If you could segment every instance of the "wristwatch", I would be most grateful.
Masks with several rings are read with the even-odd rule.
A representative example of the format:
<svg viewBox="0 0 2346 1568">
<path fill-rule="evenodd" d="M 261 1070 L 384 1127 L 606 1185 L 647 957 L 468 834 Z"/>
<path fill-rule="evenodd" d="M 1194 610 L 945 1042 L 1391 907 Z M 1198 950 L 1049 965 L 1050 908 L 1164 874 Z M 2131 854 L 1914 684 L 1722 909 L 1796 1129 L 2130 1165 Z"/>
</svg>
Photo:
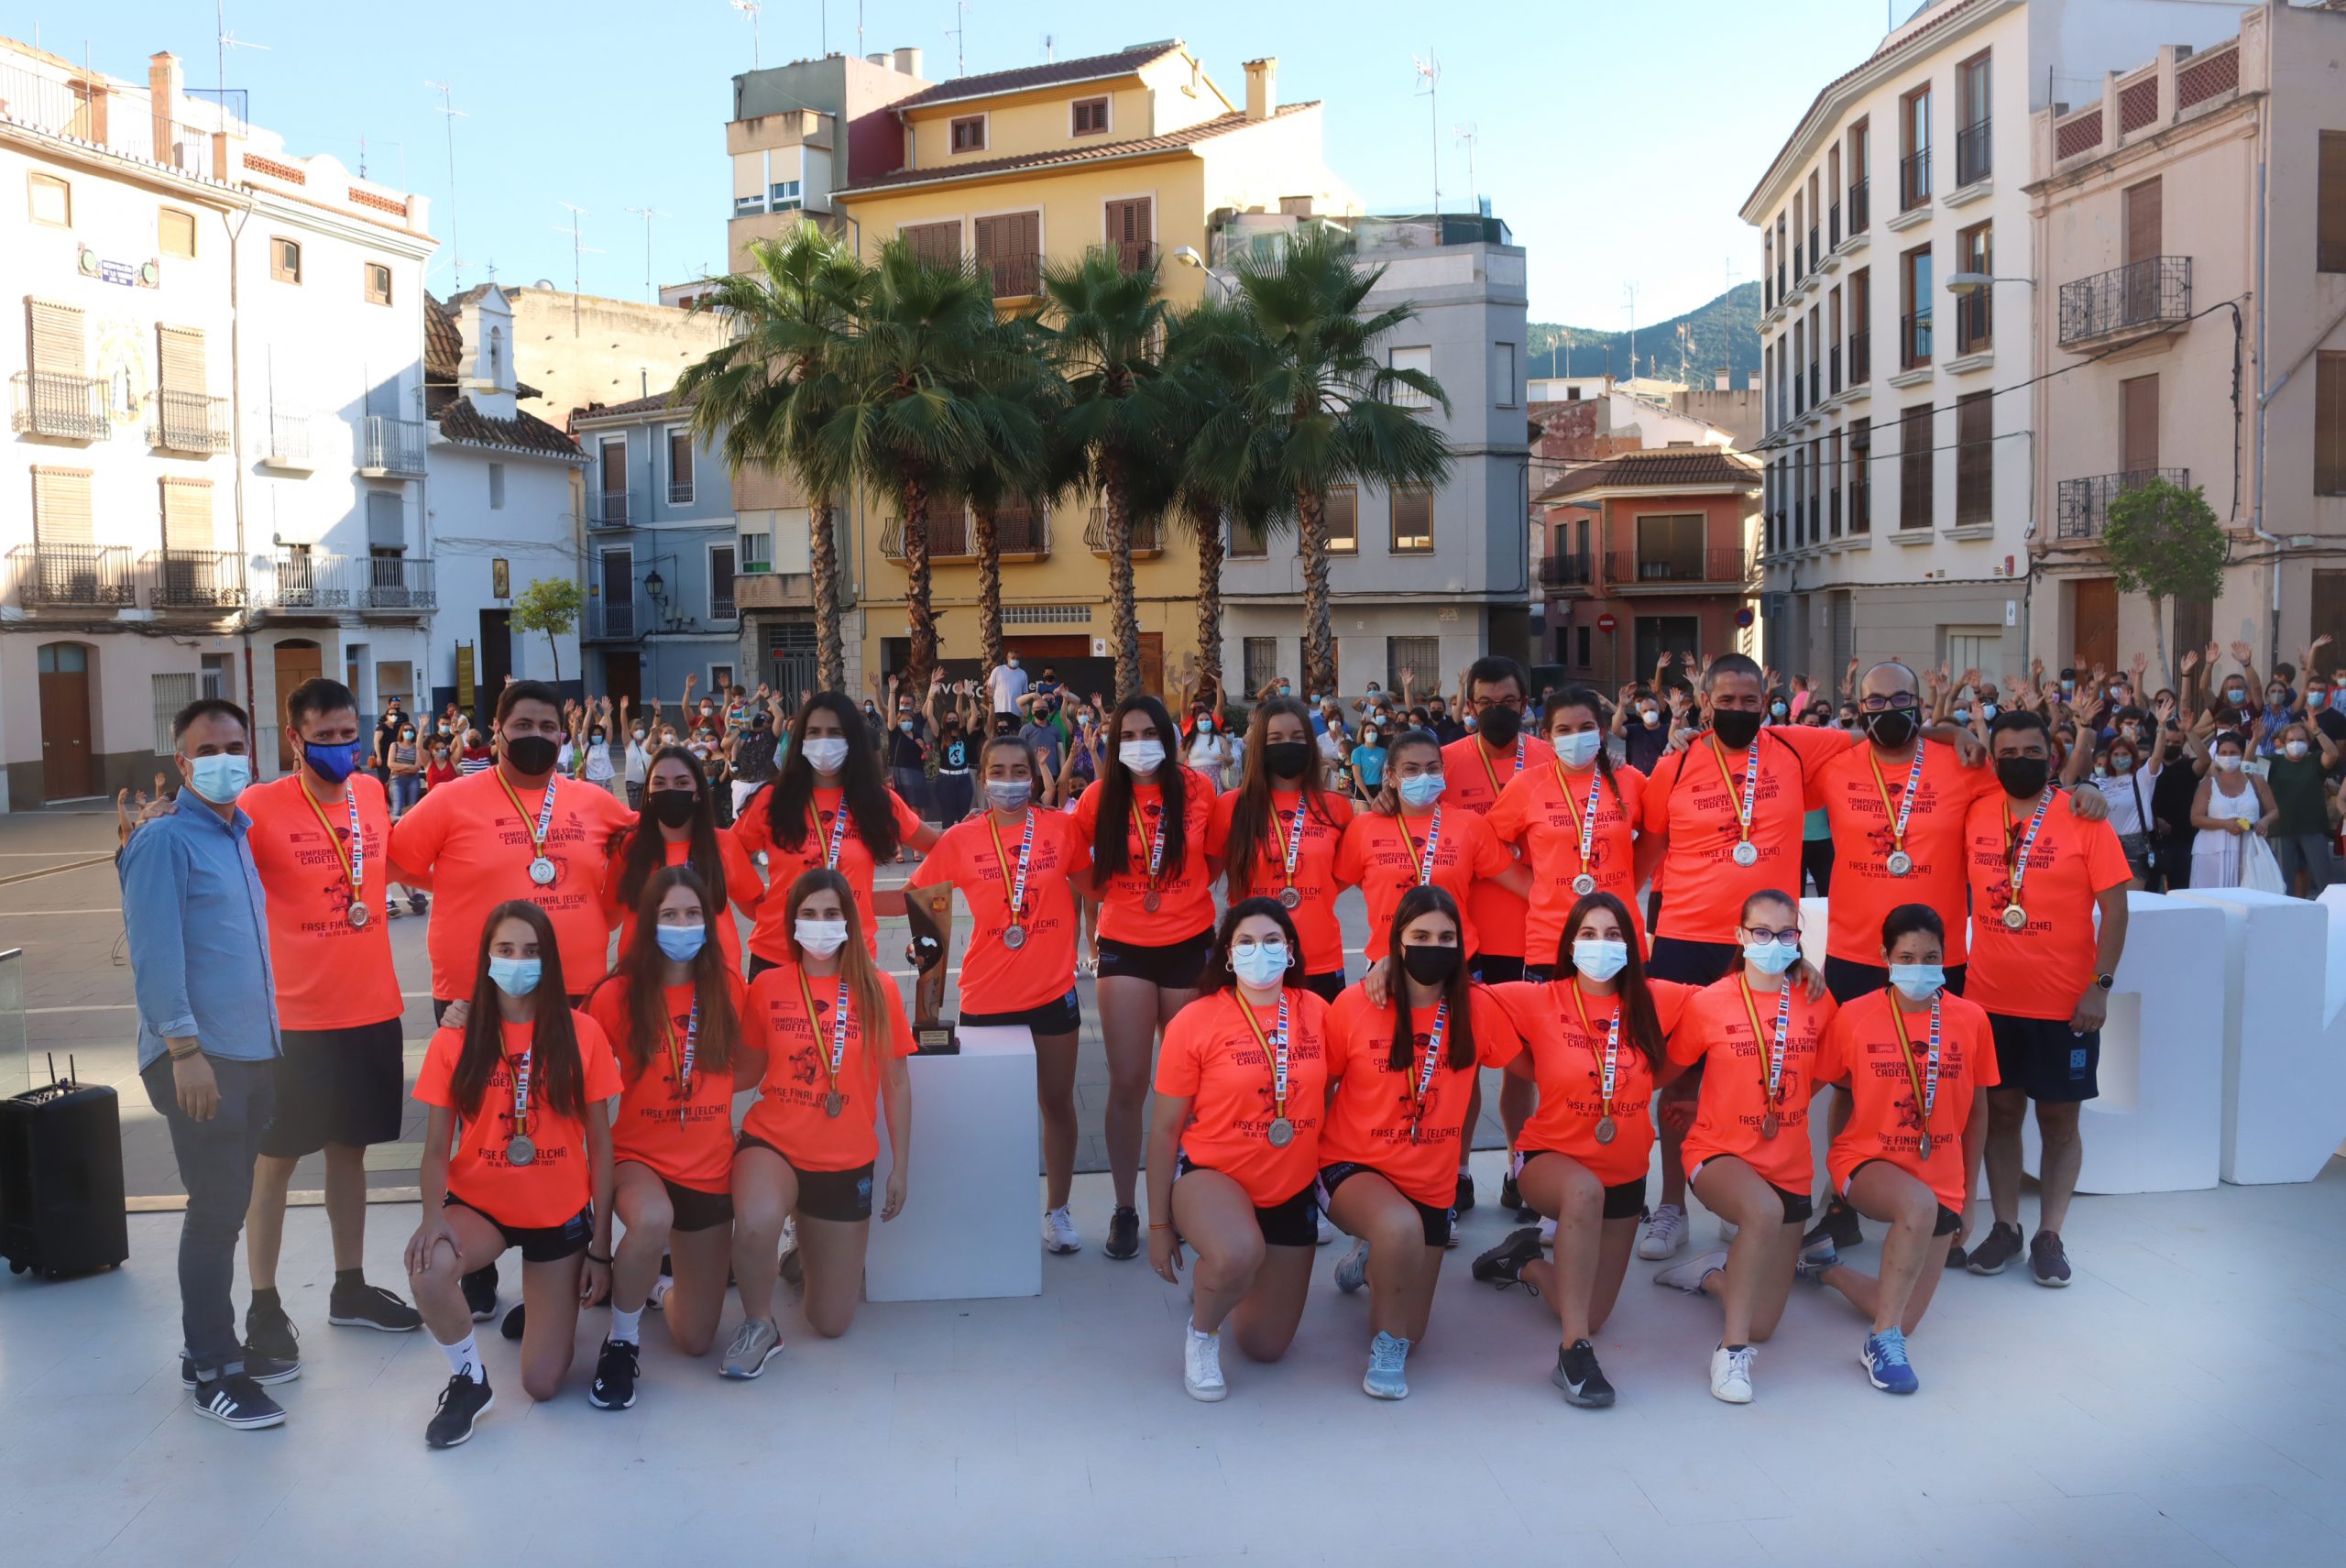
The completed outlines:
<svg viewBox="0 0 2346 1568">
<path fill-rule="evenodd" d="M 2105 992 L 2111 991 L 2114 987 L 2114 975 L 2108 973 L 2102 973 L 2096 976 L 2095 984 Z"/>
</svg>

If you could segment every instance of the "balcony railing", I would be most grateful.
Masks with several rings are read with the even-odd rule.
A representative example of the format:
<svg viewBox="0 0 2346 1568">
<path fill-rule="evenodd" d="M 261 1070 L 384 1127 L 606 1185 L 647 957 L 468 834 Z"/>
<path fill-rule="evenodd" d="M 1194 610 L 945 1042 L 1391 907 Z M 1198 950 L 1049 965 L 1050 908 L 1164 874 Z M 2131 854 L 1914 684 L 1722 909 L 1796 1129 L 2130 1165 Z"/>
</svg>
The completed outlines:
<svg viewBox="0 0 2346 1568">
<path fill-rule="evenodd" d="M 1822 400 L 1823 381 L 1820 364 L 1812 358 L 1807 374 L 1809 405 L 1813 407 Z"/>
<path fill-rule="evenodd" d="M 402 556 L 353 557 L 280 549 L 271 559 L 269 582 L 254 584 L 255 608 L 266 612 L 329 614 L 353 610 L 401 612 L 433 609 L 437 605 L 433 561 Z"/>
<path fill-rule="evenodd" d="M 1130 519 L 1128 527 L 1131 549 L 1135 555 L 1157 553 L 1162 549 L 1161 520 L 1153 516 L 1136 516 Z M 1085 545 L 1095 554 L 1107 554 L 1107 517 L 1104 506 L 1096 505 L 1091 508 L 1085 531 Z"/>
<path fill-rule="evenodd" d="M 112 433 L 106 411 L 106 383 L 94 378 L 29 369 L 11 377 L 16 396 L 12 426 L 17 433 L 60 440 L 89 442 L 105 439 Z"/>
<path fill-rule="evenodd" d="M 1959 297 L 1957 303 L 1957 354 L 1962 355 L 1988 348 L 1992 343 L 1992 299 L 1988 290 L 1980 289 Z"/>
<path fill-rule="evenodd" d="M 231 437 L 226 398 L 168 389 L 155 393 L 155 422 L 151 431 L 151 444 L 158 448 L 184 453 L 217 453 L 228 450 Z"/>
<path fill-rule="evenodd" d="M 1807 253 L 1809 267 L 1813 270 L 1822 262 L 1824 253 L 1819 242 L 1819 227 L 1813 220 L 1807 233 Z"/>
<path fill-rule="evenodd" d="M 590 492 L 587 496 L 587 521 L 590 527 L 612 528 L 628 526 L 630 519 L 629 492 L 625 490 Z"/>
<path fill-rule="evenodd" d="M 1842 240 L 1842 203 L 1836 198 L 1828 207 L 1828 226 L 1829 243 L 1834 248 L 1837 248 Z"/>
<path fill-rule="evenodd" d="M 265 444 L 262 460 L 268 466 L 284 468 L 308 469 L 312 465 L 311 420 L 309 415 L 290 412 L 271 407 L 265 413 Z"/>
<path fill-rule="evenodd" d="M 1118 243 L 1113 247 L 1120 269 L 1128 273 L 1142 271 L 1155 265 L 1158 258 L 1158 249 L 1153 243 L 1146 242 Z"/>
<path fill-rule="evenodd" d="M 978 263 L 981 273 L 990 278 L 992 297 L 998 299 L 1031 297 L 1040 291 L 1043 259 L 1039 255 L 995 256 Z"/>
<path fill-rule="evenodd" d="M 1861 478 L 1850 481 L 1847 487 L 1847 532 L 1852 535 L 1869 534 L 1870 524 L 1870 486 L 1869 480 Z"/>
<path fill-rule="evenodd" d="M 241 607 L 247 599 L 240 555 L 233 552 L 193 551 L 168 548 L 149 553 L 144 558 L 150 580 L 150 604 L 157 609 L 216 609 Z"/>
<path fill-rule="evenodd" d="M 1903 157 L 1900 161 L 1902 213 L 1927 204 L 1932 195 L 1931 149 L 1925 147 Z"/>
<path fill-rule="evenodd" d="M 2059 481 L 2056 497 L 2056 537 L 2065 540 L 2088 540 L 2099 537 L 2107 523 L 2110 505 L 2119 496 L 2161 478 L 2181 487 L 2189 486 L 2189 470 L 2179 468 L 2152 468 Z"/>
<path fill-rule="evenodd" d="M 1608 552 L 1605 556 L 1606 582 L 1621 587 L 1691 583 L 1741 583 L 1748 572 L 1744 553 L 1738 548 L 1726 547 L 1650 554 L 1629 551 Z"/>
<path fill-rule="evenodd" d="M 363 416 L 358 432 L 358 469 L 366 477 L 421 477 L 424 472 L 428 429 L 424 422 L 375 415 Z"/>
<path fill-rule="evenodd" d="M 637 634 L 638 618 L 633 601 L 617 602 L 608 599 L 597 599 L 595 604 L 590 635 L 606 639 L 630 639 Z"/>
<path fill-rule="evenodd" d="M 28 607 L 113 609 L 133 607 L 137 601 L 130 550 L 126 547 L 44 542 L 12 548 L 8 557 L 17 587 L 20 604 Z"/>
<path fill-rule="evenodd" d="M 927 523 L 928 555 L 932 561 L 969 559 L 973 554 L 967 514 L 964 510 L 937 509 L 931 511 Z M 891 516 L 883 523 L 881 542 L 883 556 L 902 561 L 904 554 L 902 519 Z"/>
<path fill-rule="evenodd" d="M 667 485 L 667 499 L 671 506 L 687 506 L 694 503 L 696 490 L 696 482 L 690 478 L 672 479 Z"/>
<path fill-rule="evenodd" d="M 730 621 L 738 619 L 738 609 L 736 600 L 731 592 L 728 591 L 721 596 L 713 595 L 710 603 L 709 618 L 714 621 Z"/>
<path fill-rule="evenodd" d="M 2059 297 L 2059 342 L 2065 346 L 2083 345 L 2122 334 L 2140 334 L 2187 319 L 2191 315 L 2192 258 L 2187 256 L 2157 256 L 2062 285 Z"/>
<path fill-rule="evenodd" d="M 1860 179 L 1852 182 L 1848 190 L 1849 235 L 1854 236 L 1867 232 L 1869 226 L 1869 180 Z"/>
<path fill-rule="evenodd" d="M 1847 338 L 1848 382 L 1851 387 L 1865 385 L 1869 379 L 1869 331 L 1856 331 L 1849 334 Z"/>
<path fill-rule="evenodd" d="M 1049 554 L 1048 511 L 1005 504 L 996 510 L 994 523 L 996 548 L 999 554 L 1041 556 Z"/>
<path fill-rule="evenodd" d="M 1835 486 L 1829 489 L 1826 496 L 1828 532 L 1829 537 L 1836 539 L 1841 537 L 1843 532 L 1843 494 L 1840 487 Z"/>
<path fill-rule="evenodd" d="M 1933 358 L 1932 310 L 1927 307 L 1901 317 L 1901 369 L 1913 368 L 1930 364 Z"/>
<path fill-rule="evenodd" d="M 1795 240 L 1792 248 L 1790 274 L 1792 280 L 1796 283 L 1805 279 L 1807 270 L 1803 264 L 1803 248 L 1799 242 Z"/>
<path fill-rule="evenodd" d="M 379 611 L 430 609 L 436 607 L 436 588 L 433 561 L 400 555 L 352 558 L 350 564 L 358 583 L 359 609 Z"/>
<path fill-rule="evenodd" d="M 1562 554 L 1544 556 L 1540 563 L 1540 575 L 1541 585 L 1548 587 L 1582 587 L 1594 586 L 1593 560 L 1588 554 Z"/>
<path fill-rule="evenodd" d="M 1957 188 L 1968 186 L 1988 179 L 1991 172 L 1990 120 L 1984 117 L 1957 131 L 1955 148 Z"/>
<path fill-rule="evenodd" d="M 1775 288 L 1777 300 L 1781 301 L 1786 292 L 1786 279 L 1784 263 L 1779 260 L 1775 272 Z"/>
<path fill-rule="evenodd" d="M 1828 350 L 1827 362 L 1828 373 L 1827 377 L 1828 395 L 1837 396 L 1843 390 L 1842 366 L 1842 345 L 1836 342 Z"/>
<path fill-rule="evenodd" d="M 1811 543 L 1818 543 L 1822 537 L 1822 515 L 1821 496 L 1813 489 L 1805 500 L 1807 529 L 1807 537 Z"/>
</svg>

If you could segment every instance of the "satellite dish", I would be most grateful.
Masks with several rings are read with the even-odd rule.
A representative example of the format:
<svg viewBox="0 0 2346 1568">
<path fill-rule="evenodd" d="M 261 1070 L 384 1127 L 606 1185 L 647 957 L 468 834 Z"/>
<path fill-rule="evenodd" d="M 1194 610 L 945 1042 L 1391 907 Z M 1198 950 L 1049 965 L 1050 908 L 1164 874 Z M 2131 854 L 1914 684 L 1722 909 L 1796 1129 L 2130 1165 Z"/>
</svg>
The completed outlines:
<svg viewBox="0 0 2346 1568">
<path fill-rule="evenodd" d="M 556 286 L 550 279 L 542 278 L 534 282 L 533 287 L 551 291 L 554 291 Z"/>
</svg>

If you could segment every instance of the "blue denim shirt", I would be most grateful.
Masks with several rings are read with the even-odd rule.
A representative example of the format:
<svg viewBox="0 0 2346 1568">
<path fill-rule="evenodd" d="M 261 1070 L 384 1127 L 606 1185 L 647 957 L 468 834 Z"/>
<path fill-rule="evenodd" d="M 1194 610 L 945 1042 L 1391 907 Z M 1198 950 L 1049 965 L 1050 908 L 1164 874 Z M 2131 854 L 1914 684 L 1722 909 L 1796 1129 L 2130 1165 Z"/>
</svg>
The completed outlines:
<svg viewBox="0 0 2346 1568">
<path fill-rule="evenodd" d="M 280 1047 L 268 944 L 264 893 L 247 840 L 252 820 L 240 810 L 228 821 L 190 795 L 175 811 L 139 826 L 116 861 L 139 1021 L 137 1053 L 142 1070 L 166 1052 L 165 1037 L 194 1036 L 207 1055 L 226 1059 L 255 1060 L 277 1057 Z"/>
</svg>

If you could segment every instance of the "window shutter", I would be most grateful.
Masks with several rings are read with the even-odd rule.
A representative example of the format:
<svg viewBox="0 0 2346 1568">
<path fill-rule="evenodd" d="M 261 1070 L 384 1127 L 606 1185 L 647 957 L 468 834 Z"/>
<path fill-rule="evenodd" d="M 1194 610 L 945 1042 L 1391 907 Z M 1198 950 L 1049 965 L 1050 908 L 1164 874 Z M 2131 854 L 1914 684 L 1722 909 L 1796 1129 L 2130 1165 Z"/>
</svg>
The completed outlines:
<svg viewBox="0 0 2346 1568">
<path fill-rule="evenodd" d="M 1008 247 L 999 243 L 1002 228 L 1009 220 L 1000 217 L 985 217 L 975 220 L 973 236 L 975 259 L 981 263 L 991 263 L 999 255 L 1007 253 Z"/>
<path fill-rule="evenodd" d="M 2121 469 L 2129 474 L 2155 468 L 2159 466 L 2159 377 L 2152 374 L 2121 381 Z"/>
<path fill-rule="evenodd" d="M 2126 227 L 2126 261 L 2131 264 L 2161 255 L 2163 192 L 2161 180 L 2154 178 L 2126 188 L 2124 195 Z"/>
<path fill-rule="evenodd" d="M 208 391 L 204 335 L 201 330 L 158 325 L 159 390 L 205 395 Z"/>
<path fill-rule="evenodd" d="M 82 311 L 79 309 L 28 298 L 27 302 L 31 367 L 38 372 L 71 376 L 86 375 L 86 356 Z"/>
<path fill-rule="evenodd" d="M 405 539 L 402 499 L 399 494 L 370 490 L 367 495 L 367 524 L 369 549 L 404 550 Z"/>
<path fill-rule="evenodd" d="M 214 549 L 211 482 L 168 477 L 161 481 L 163 546 L 174 552 L 208 553 Z"/>
<path fill-rule="evenodd" d="M 2346 130 L 2326 130 L 2319 132 L 2317 188 L 2318 270 L 2324 272 L 2346 272 Z"/>
<path fill-rule="evenodd" d="M 1039 213 L 1029 212 L 1014 215 L 1010 222 L 1010 237 L 1013 241 L 1012 254 L 1025 258 L 1039 258 L 1041 253 Z"/>
<path fill-rule="evenodd" d="M 2346 495 L 2346 353 L 2324 353 L 2318 355 L 2316 371 L 2315 433 L 2315 493 L 2321 495 Z"/>
<path fill-rule="evenodd" d="M 37 467 L 33 470 L 35 541 L 37 545 L 93 543 L 92 470 Z"/>
</svg>

